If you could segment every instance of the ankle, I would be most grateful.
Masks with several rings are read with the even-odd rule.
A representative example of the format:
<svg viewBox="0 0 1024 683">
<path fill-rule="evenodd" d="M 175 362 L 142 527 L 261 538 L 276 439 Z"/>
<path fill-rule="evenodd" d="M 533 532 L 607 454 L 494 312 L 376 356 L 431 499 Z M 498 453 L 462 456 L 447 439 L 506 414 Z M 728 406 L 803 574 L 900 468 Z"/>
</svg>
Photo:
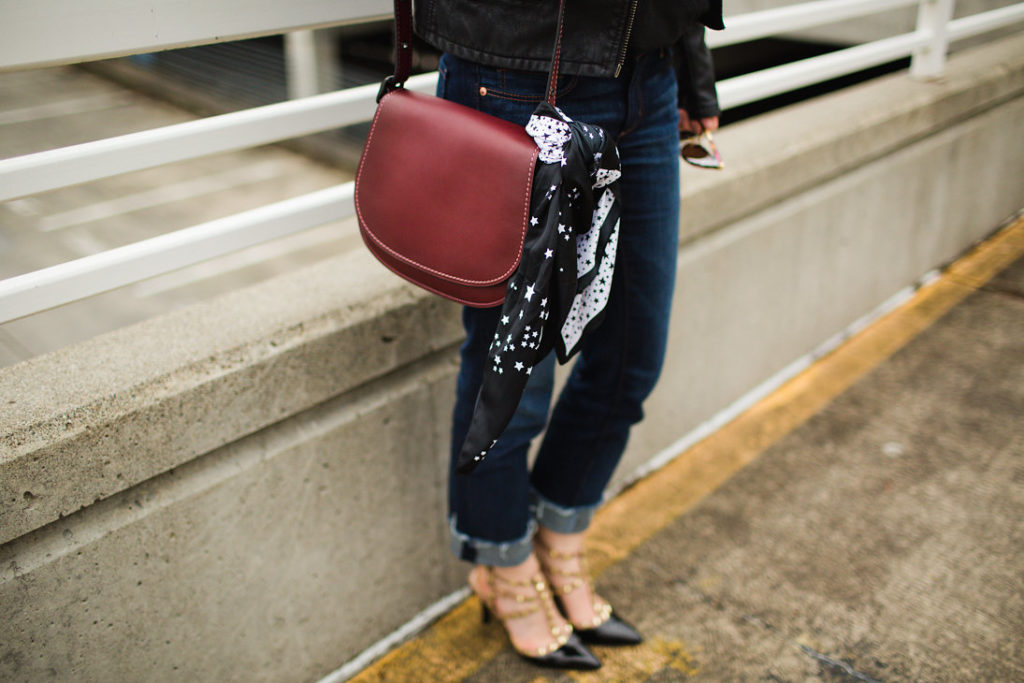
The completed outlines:
<svg viewBox="0 0 1024 683">
<path fill-rule="evenodd" d="M 541 566 L 535 554 L 531 553 L 525 561 L 521 564 L 507 567 L 501 567 L 497 566 L 492 568 L 493 573 L 500 579 L 515 582 L 530 580 L 541 573 Z"/>
<path fill-rule="evenodd" d="M 583 532 L 566 534 L 553 531 L 545 527 L 540 526 L 535 538 L 537 546 L 551 556 L 564 556 L 580 554 L 583 550 L 585 533 Z"/>
</svg>

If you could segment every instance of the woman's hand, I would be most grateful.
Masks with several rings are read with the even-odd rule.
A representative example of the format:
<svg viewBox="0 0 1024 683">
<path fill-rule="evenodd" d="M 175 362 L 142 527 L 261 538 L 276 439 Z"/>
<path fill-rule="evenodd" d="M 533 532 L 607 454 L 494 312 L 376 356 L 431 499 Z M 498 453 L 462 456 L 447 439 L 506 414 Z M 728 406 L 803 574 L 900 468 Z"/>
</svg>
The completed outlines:
<svg viewBox="0 0 1024 683">
<path fill-rule="evenodd" d="M 679 108 L 679 131 L 686 132 L 699 135 L 706 130 L 714 132 L 719 127 L 719 118 L 716 116 L 697 119 L 692 119 L 685 110 Z"/>
</svg>

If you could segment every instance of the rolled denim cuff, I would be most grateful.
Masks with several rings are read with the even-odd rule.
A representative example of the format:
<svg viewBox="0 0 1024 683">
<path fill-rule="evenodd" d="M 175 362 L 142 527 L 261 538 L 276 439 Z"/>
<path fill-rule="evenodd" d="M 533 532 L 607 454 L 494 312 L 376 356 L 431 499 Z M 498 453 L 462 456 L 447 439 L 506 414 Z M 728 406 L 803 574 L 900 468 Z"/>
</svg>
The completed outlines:
<svg viewBox="0 0 1024 683">
<path fill-rule="evenodd" d="M 600 503 L 590 506 L 571 507 L 569 508 L 560 506 L 546 499 L 534 489 L 531 489 L 531 505 L 535 518 L 539 524 L 552 531 L 565 534 L 584 532 L 588 527 Z"/>
<path fill-rule="evenodd" d="M 533 549 L 533 538 L 536 532 L 536 521 L 529 520 L 526 532 L 521 538 L 506 542 L 496 542 L 472 537 L 457 530 L 457 520 L 453 515 L 449 520 L 449 524 L 452 552 L 460 559 L 477 564 L 501 567 L 517 566 L 526 561 Z"/>
</svg>

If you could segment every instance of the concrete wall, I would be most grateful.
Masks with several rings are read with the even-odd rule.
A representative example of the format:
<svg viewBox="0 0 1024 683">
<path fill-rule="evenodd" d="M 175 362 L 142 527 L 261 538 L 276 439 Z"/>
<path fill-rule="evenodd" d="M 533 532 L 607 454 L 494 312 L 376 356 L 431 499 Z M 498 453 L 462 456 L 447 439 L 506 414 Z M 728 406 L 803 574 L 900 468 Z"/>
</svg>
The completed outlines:
<svg viewBox="0 0 1024 683">
<path fill-rule="evenodd" d="M 0 678 L 4 680 L 312 680 L 330 671 L 462 583 L 462 568 L 447 555 L 443 517 L 447 421 L 460 331 L 456 307 L 404 287 L 362 251 L 0 371 Z M 992 230 L 1024 204 L 1024 35 L 954 56 L 943 80 L 919 84 L 900 74 L 738 124 L 720 134 L 726 172 L 684 172 L 684 215 L 673 336 L 665 376 L 631 445 L 616 481 L 759 383 Z"/>
</svg>

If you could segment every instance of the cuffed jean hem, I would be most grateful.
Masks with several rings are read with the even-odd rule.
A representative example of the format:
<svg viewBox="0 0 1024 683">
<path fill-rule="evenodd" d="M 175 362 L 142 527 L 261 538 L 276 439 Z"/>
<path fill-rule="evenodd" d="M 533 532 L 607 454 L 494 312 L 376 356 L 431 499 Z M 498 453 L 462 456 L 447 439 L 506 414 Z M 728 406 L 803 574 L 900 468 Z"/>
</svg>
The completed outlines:
<svg viewBox="0 0 1024 683">
<path fill-rule="evenodd" d="M 494 542 L 468 536 L 457 529 L 457 520 L 453 515 L 449 520 L 452 551 L 459 559 L 481 565 L 504 567 L 516 566 L 525 562 L 533 550 L 533 538 L 536 532 L 536 522 L 531 519 L 528 523 L 528 527 L 524 536 L 516 540 L 505 542 Z"/>
<path fill-rule="evenodd" d="M 583 532 L 588 528 L 599 504 L 568 508 L 560 506 L 545 498 L 535 490 L 531 488 L 531 505 L 534 519 L 542 526 L 554 532 L 566 534 Z"/>
</svg>

